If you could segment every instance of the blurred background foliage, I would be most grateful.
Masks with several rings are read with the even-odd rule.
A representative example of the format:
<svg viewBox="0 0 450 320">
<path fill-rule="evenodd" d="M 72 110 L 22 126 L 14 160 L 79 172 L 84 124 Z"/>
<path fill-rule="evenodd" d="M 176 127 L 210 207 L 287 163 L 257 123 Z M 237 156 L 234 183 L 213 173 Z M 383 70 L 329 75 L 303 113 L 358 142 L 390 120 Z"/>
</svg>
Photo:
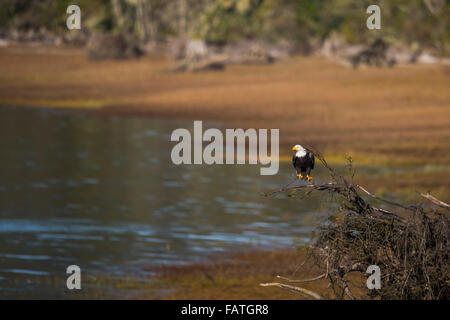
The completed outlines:
<svg viewBox="0 0 450 320">
<path fill-rule="evenodd" d="M 65 32 L 66 9 L 69 4 L 78 4 L 82 12 L 82 25 L 85 32 L 91 33 L 99 31 L 132 33 L 143 41 L 163 41 L 169 38 L 182 36 L 203 39 L 210 43 L 225 44 L 247 39 L 263 39 L 267 41 L 275 41 L 286 40 L 304 45 L 319 43 L 328 37 L 333 31 L 338 33 L 351 43 L 369 43 L 375 38 L 382 36 L 387 41 L 408 46 L 416 46 L 432 48 L 444 53 L 449 54 L 450 27 L 450 0 L 336 0 L 332 1 L 322 0 L 109 0 L 0 0 L 0 27 L 4 32 L 14 29 L 22 31 L 32 29 L 45 28 L 57 34 Z M 381 30 L 367 30 L 366 25 L 367 14 L 365 9 L 372 4 L 378 4 L 381 9 Z"/>
</svg>

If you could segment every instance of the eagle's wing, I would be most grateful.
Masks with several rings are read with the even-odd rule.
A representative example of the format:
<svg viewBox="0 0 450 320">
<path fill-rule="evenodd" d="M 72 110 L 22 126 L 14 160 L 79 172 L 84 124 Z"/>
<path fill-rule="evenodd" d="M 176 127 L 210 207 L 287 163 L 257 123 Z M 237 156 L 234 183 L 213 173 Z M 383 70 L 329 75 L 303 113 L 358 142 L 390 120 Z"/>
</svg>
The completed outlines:
<svg viewBox="0 0 450 320">
<path fill-rule="evenodd" d="M 313 152 L 309 151 L 308 154 L 309 152 L 308 156 L 310 157 L 311 161 L 312 164 L 311 169 L 314 169 L 315 162 L 315 158 Z"/>
<path fill-rule="evenodd" d="M 296 159 L 295 153 L 292 159 L 292 163 L 294 167 L 295 169 L 296 167 L 296 163 L 297 157 Z"/>
</svg>

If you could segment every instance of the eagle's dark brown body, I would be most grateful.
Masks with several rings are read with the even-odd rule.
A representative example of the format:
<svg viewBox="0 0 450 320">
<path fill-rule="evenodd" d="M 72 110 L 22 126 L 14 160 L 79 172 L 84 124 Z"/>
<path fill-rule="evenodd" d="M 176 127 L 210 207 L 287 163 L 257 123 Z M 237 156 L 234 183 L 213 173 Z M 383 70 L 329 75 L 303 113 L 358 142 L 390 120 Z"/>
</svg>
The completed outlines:
<svg viewBox="0 0 450 320">
<path fill-rule="evenodd" d="M 312 169 L 314 169 L 315 160 L 314 155 L 311 151 L 306 149 L 306 154 L 303 156 L 297 156 L 297 152 L 296 154 L 294 154 L 292 161 L 293 161 L 293 165 L 295 168 L 297 172 L 297 174 L 307 178 L 309 180 L 308 178 L 310 175 Z"/>
</svg>

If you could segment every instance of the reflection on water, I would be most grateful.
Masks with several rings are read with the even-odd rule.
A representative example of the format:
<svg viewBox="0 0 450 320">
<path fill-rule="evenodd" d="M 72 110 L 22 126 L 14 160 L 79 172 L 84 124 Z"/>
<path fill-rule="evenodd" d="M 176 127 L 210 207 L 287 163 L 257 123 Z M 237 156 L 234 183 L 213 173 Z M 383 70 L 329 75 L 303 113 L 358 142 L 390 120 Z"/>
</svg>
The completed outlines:
<svg viewBox="0 0 450 320">
<path fill-rule="evenodd" d="M 260 197 L 259 192 L 275 188 L 292 179 L 293 171 L 289 163 L 282 164 L 278 176 L 259 176 L 259 166 L 240 165 L 226 166 L 172 165 L 169 154 L 174 143 L 169 142 L 170 134 L 175 128 L 192 126 L 192 122 L 182 121 L 74 115 L 55 111 L 6 107 L 1 107 L 0 115 L 0 297 L 27 297 L 27 290 L 39 291 L 39 298 L 54 297 L 51 285 L 38 281 L 40 277 L 58 275 L 64 277 L 68 265 L 75 264 L 81 267 L 83 274 L 117 277 L 134 275 L 151 277 L 152 266 L 206 261 L 212 252 L 236 250 L 247 248 L 264 249 L 292 244 L 297 240 L 306 240 L 312 226 L 310 208 L 319 208 L 318 199 L 302 202 L 282 197 L 267 199 Z"/>
</svg>

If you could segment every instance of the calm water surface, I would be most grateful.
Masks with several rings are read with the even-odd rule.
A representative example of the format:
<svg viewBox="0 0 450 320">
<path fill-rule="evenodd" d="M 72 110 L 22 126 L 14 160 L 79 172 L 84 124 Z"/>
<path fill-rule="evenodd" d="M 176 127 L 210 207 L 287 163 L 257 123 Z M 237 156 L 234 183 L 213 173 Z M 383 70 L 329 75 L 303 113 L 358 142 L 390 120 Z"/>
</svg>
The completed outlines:
<svg viewBox="0 0 450 320">
<path fill-rule="evenodd" d="M 172 130 L 182 127 L 192 129 L 191 121 L 89 116 L 39 109 L 0 107 L 0 298 L 23 297 L 64 298 L 64 290 L 56 291 L 52 276 L 66 277 L 65 271 L 68 265 L 75 264 L 81 267 L 83 276 L 119 279 L 132 277 L 151 278 L 152 267 L 164 264 L 181 264 L 209 261 L 215 252 L 283 247 L 307 240 L 315 222 L 313 218 L 320 205 L 319 200 L 299 201 L 281 196 L 273 199 L 262 198 L 258 193 L 279 187 L 292 179 L 293 171 L 289 163 L 282 164 L 278 176 L 259 176 L 259 165 L 208 166 L 190 165 L 174 166 L 169 159 L 173 144 L 169 141 Z M 120 296 L 120 289 L 114 288 L 115 296 Z"/>
</svg>

